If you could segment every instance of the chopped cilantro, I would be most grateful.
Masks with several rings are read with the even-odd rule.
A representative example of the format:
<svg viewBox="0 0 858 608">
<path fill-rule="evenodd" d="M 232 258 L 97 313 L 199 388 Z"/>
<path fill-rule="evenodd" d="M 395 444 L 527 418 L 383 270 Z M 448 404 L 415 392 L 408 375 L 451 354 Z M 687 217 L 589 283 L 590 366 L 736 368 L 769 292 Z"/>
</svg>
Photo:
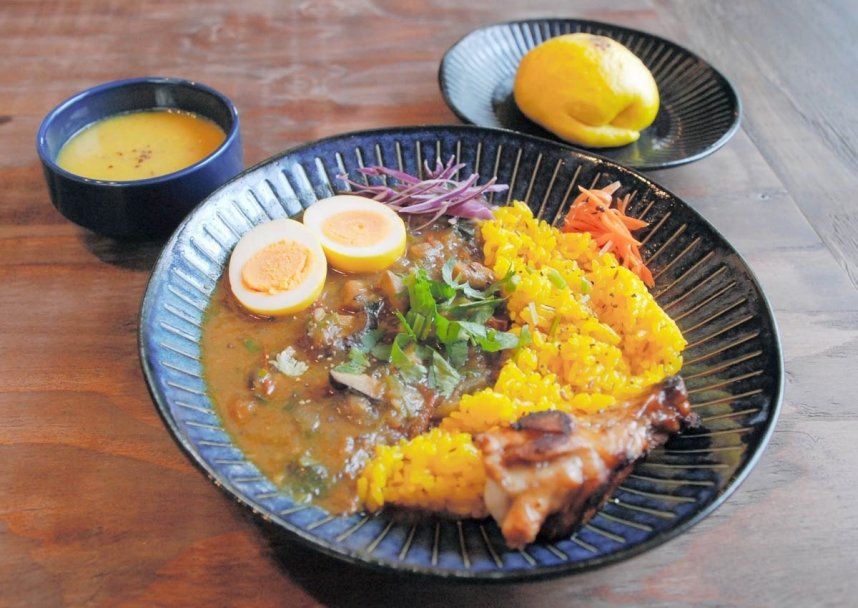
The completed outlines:
<svg viewBox="0 0 858 608">
<path fill-rule="evenodd" d="M 418 357 L 409 356 L 405 349 L 410 345 L 414 344 L 413 340 L 406 334 L 401 333 L 396 336 L 391 347 L 390 362 L 397 368 L 404 379 L 410 382 L 418 382 L 424 378 L 427 373 L 427 369 L 419 359 Z"/>
<path fill-rule="evenodd" d="M 504 303 L 503 292 L 515 289 L 515 273 L 510 272 L 505 278 L 480 291 L 452 276 L 456 260 L 449 260 L 442 268 L 440 281 L 431 279 L 425 270 L 419 267 L 404 278 L 409 297 L 409 310 L 404 314 L 396 312 L 401 328 L 389 348 L 388 361 L 395 366 L 406 381 L 412 382 L 426 380 L 427 386 L 448 397 L 462 379 L 457 369 L 467 363 L 470 347 L 477 347 L 489 353 L 517 347 L 521 341 L 515 334 L 490 328 L 486 324 L 494 315 L 498 307 Z M 382 355 L 385 345 L 375 345 L 372 350 Z"/>
<path fill-rule="evenodd" d="M 467 361 L 469 353 L 469 346 L 467 340 L 460 340 L 444 344 L 444 351 L 447 359 L 453 367 L 462 367 Z"/>
<path fill-rule="evenodd" d="M 431 357 L 431 364 L 428 371 L 428 378 L 429 386 L 445 397 L 450 396 L 460 381 L 461 377 L 454 367 L 439 353 L 433 349 Z"/>
<path fill-rule="evenodd" d="M 356 347 L 352 347 L 349 351 L 348 356 L 348 360 L 341 363 L 333 368 L 335 371 L 358 374 L 362 373 L 370 366 L 371 362 L 366 352 Z"/>
</svg>

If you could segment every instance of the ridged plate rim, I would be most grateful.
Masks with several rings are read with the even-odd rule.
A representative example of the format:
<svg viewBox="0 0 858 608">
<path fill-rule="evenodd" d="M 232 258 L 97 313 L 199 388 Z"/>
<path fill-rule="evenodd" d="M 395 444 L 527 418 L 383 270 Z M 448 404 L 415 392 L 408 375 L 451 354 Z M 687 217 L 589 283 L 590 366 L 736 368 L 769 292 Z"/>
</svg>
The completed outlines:
<svg viewBox="0 0 858 608">
<path fill-rule="evenodd" d="M 775 426 L 783 394 L 783 366 L 778 331 L 769 305 L 750 269 L 716 230 L 685 203 L 641 174 L 601 157 L 526 135 L 472 126 L 429 126 L 363 131 L 333 136 L 287 150 L 245 171 L 213 194 L 190 214 L 167 242 L 153 270 L 140 307 L 139 354 L 147 386 L 168 430 L 186 454 L 218 487 L 263 518 L 282 527 L 298 541 L 335 558 L 377 569 L 458 580 L 511 581 L 532 580 L 584 571 L 626 559 L 666 542 L 704 518 L 732 494 L 757 462 Z M 720 274 L 739 273 L 742 286 L 753 298 L 765 336 L 759 352 L 766 360 L 765 375 L 755 374 L 750 381 L 765 381 L 766 388 L 727 402 L 727 412 L 711 416 L 714 420 L 733 417 L 747 401 L 762 396 L 764 401 L 750 427 L 754 442 L 743 452 L 744 456 L 727 478 L 707 490 L 705 501 L 689 506 L 683 493 L 675 495 L 681 515 L 673 524 L 621 549 L 612 550 L 617 509 L 632 509 L 621 530 L 650 526 L 663 515 L 649 513 L 647 494 L 624 484 L 618 493 L 629 505 L 608 502 L 586 531 L 555 543 L 539 543 L 519 552 L 506 550 L 499 542 L 494 523 L 431 521 L 407 532 L 387 515 L 335 518 L 314 507 L 299 507 L 271 485 L 227 438 L 206 395 L 199 364 L 199 332 L 203 311 L 225 260 L 208 248 L 220 242 L 225 256 L 242 228 L 222 228 L 232 222 L 245 223 L 247 228 L 271 215 L 282 216 L 296 213 L 306 204 L 329 194 L 330 182 L 313 185 L 313 166 L 330 181 L 332 166 L 325 166 L 324 155 L 356 155 L 347 165 L 374 164 L 371 154 L 394 150 L 407 164 L 453 153 L 472 164 L 467 170 L 493 164 L 512 176 L 510 197 L 533 199 L 541 186 L 535 182 L 547 157 L 557 160 L 542 201 L 527 201 L 544 212 L 563 168 L 574 168 L 567 191 L 584 171 L 596 171 L 596 177 L 619 178 L 642 192 L 640 201 L 651 195 L 648 209 L 667 208 L 665 217 L 649 218 L 657 232 L 678 214 L 695 222 L 689 235 L 687 226 L 669 235 L 666 246 L 645 245 L 658 277 L 656 292 L 682 287 L 683 278 L 669 286 L 662 277 L 683 269 L 657 262 L 664 248 L 679 239 L 695 237 L 685 248 L 686 253 L 714 244 L 725 259 Z M 673 470 L 668 449 L 635 467 L 636 475 L 650 467 Z M 309 189 L 292 197 L 271 194 L 305 178 Z M 700 465 L 704 478 L 683 480 L 680 486 L 702 483 L 715 473 Z M 483 147 L 497 150 L 494 162 L 478 156 Z M 684 274 L 695 279 L 694 269 L 714 255 L 708 252 Z M 721 306 L 715 291 L 702 306 Z M 595 549 L 590 558 L 574 558 L 587 546 Z M 434 547 L 421 542 L 422 536 L 434 534 Z M 507 152 L 513 155 L 514 166 L 500 161 Z M 569 197 L 566 192 L 554 213 L 558 214 Z M 735 303 L 718 315 L 733 315 Z M 401 546 L 387 547 L 406 534 Z M 412 145 L 416 155 L 401 152 Z M 729 431 L 744 441 L 745 433 Z M 308 164 L 298 162 L 302 157 L 314 160 Z M 255 217 L 248 209 L 264 210 Z M 630 209 L 641 209 L 634 201 Z"/>
</svg>

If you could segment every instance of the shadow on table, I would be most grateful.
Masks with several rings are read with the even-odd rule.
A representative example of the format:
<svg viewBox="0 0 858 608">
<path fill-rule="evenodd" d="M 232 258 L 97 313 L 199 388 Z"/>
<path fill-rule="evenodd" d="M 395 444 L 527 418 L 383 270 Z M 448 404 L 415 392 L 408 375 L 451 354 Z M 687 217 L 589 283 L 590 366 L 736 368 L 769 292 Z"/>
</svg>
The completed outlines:
<svg viewBox="0 0 858 608">
<path fill-rule="evenodd" d="M 325 555 L 296 543 L 290 535 L 274 524 L 257 520 L 256 524 L 270 546 L 272 560 L 291 579 L 321 604 L 328 606 L 388 606 L 407 605 L 411 608 L 435 606 L 490 606 L 494 608 L 530 605 L 544 582 L 511 584 L 507 583 L 474 583 L 444 580 L 401 573 L 387 573 L 350 564 Z"/>
<path fill-rule="evenodd" d="M 150 272 L 154 266 L 166 242 L 166 238 L 157 240 L 139 241 L 123 241 L 100 235 L 84 230 L 82 239 L 88 250 L 102 262 L 129 270 Z"/>
</svg>

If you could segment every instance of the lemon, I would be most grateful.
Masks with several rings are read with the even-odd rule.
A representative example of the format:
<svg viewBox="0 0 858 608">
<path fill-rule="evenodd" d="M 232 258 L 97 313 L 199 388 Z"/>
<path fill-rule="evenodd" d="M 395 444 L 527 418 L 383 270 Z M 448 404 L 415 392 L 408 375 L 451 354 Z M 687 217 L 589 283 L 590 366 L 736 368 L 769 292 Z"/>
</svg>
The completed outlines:
<svg viewBox="0 0 858 608">
<path fill-rule="evenodd" d="M 610 147 L 623 145 L 636 141 L 641 131 L 654 122 L 660 103 L 658 88 L 650 71 L 634 53 L 620 43 L 607 37 L 584 33 L 574 33 L 552 38 L 535 47 L 523 57 L 516 74 L 513 92 L 516 104 L 526 116 L 564 140 L 589 147 Z"/>
</svg>

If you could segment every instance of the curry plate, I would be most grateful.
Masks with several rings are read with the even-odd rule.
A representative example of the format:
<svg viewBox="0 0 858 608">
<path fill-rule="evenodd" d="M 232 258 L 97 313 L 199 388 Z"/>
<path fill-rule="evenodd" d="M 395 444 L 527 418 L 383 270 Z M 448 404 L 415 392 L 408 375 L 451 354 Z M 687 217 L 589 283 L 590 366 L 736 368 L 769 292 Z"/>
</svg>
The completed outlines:
<svg viewBox="0 0 858 608">
<path fill-rule="evenodd" d="M 687 204 L 642 175 L 605 158 L 531 136 L 470 126 L 400 128 L 344 134 L 294 148 L 249 169 L 219 189 L 190 214 L 168 241 L 152 273 L 141 308 L 139 350 L 147 385 L 167 428 L 191 460 L 223 491 L 313 549 L 346 561 L 384 570 L 466 580 L 527 580 L 580 572 L 640 554 L 686 531 L 726 500 L 752 469 L 772 433 L 781 403 L 784 378 L 780 343 L 773 315 L 750 269 L 723 237 Z M 651 223 L 640 235 L 645 257 L 655 277 L 654 297 L 679 324 L 688 341 L 682 373 L 703 426 L 676 437 L 638 463 L 611 499 L 587 525 L 567 537 L 510 551 L 492 520 L 451 520 L 433 516 L 406 523 L 389 512 L 336 516 L 310 504 L 298 504 L 259 472 L 226 433 L 207 394 L 200 358 L 200 337 L 203 314 L 237 240 L 256 224 L 292 215 L 343 188 L 336 175 L 379 163 L 419 175 L 423 163 L 453 157 L 485 179 L 495 175 L 511 188 L 491 202 L 500 206 L 516 199 L 526 201 L 539 217 L 554 224 L 560 221 L 580 185 L 592 188 L 618 179 L 633 196 L 628 212 Z"/>
</svg>

